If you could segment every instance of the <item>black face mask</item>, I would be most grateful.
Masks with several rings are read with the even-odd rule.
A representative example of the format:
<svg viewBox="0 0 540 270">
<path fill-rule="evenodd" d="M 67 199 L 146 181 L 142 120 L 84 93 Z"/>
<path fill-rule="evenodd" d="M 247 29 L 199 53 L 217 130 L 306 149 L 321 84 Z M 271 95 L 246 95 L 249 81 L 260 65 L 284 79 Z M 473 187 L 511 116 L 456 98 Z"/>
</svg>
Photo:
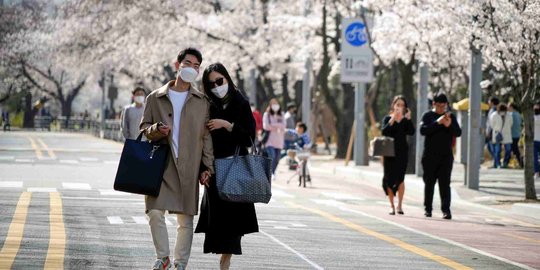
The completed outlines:
<svg viewBox="0 0 540 270">
<path fill-rule="evenodd" d="M 534 109 L 535 116 L 536 115 L 540 115 L 540 109 Z"/>
</svg>

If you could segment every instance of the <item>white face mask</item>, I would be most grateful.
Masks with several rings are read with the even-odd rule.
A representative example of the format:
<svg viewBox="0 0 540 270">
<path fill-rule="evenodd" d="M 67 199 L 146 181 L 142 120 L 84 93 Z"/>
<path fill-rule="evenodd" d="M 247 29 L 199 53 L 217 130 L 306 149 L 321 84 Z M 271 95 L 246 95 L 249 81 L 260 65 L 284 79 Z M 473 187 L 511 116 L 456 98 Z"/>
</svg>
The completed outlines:
<svg viewBox="0 0 540 270">
<path fill-rule="evenodd" d="M 223 85 L 216 87 L 212 89 L 211 88 L 211 92 L 219 98 L 224 98 L 228 91 L 228 84 L 223 84 Z"/>
<path fill-rule="evenodd" d="M 278 112 L 280 108 L 280 105 L 278 104 L 275 104 L 271 105 L 271 107 L 274 112 Z"/>
<path fill-rule="evenodd" d="M 140 104 L 144 103 L 145 99 L 145 97 L 143 96 L 135 96 L 134 99 L 135 102 Z"/>
<path fill-rule="evenodd" d="M 187 83 L 191 83 L 194 82 L 198 75 L 198 72 L 193 68 L 189 67 L 185 67 L 179 69 L 177 77 L 180 77 L 181 80 Z"/>
</svg>

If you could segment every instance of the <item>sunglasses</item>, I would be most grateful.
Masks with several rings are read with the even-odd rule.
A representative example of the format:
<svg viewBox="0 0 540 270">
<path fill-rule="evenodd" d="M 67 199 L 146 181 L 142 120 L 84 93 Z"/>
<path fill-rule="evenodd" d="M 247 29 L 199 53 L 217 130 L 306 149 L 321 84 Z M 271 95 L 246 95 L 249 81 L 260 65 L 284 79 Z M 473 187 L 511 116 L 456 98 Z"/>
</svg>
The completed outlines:
<svg viewBox="0 0 540 270">
<path fill-rule="evenodd" d="M 222 77 L 214 81 L 209 81 L 210 85 L 213 85 L 211 86 L 215 85 L 219 86 L 223 85 L 224 82 L 224 78 Z"/>
</svg>

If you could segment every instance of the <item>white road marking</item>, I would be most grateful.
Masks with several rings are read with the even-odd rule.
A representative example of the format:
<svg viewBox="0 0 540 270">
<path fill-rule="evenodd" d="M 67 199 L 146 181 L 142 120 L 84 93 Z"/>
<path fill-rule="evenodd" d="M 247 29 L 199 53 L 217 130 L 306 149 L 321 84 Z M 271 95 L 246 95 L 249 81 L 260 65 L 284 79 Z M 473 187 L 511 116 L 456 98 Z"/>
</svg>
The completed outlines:
<svg viewBox="0 0 540 270">
<path fill-rule="evenodd" d="M 65 164 L 77 164 L 80 162 L 77 160 L 61 160 L 58 162 Z"/>
<path fill-rule="evenodd" d="M 341 202 L 335 200 L 321 199 L 312 199 L 312 201 L 318 204 L 329 206 L 333 206 L 337 207 L 344 206 L 345 204 Z"/>
<path fill-rule="evenodd" d="M 65 199 L 78 200 L 86 200 L 105 201 L 126 201 L 137 202 L 141 202 L 142 199 L 123 198 L 112 198 L 86 197 L 74 197 L 64 196 L 61 198 Z M 143 204 L 144 204 L 144 202 L 140 203 Z"/>
<path fill-rule="evenodd" d="M 295 198 L 295 196 L 291 194 L 287 193 L 284 191 L 280 189 L 274 188 L 272 188 L 272 197 L 285 198 Z"/>
<path fill-rule="evenodd" d="M 137 224 L 148 224 L 148 220 L 146 216 L 133 216 L 132 218 L 135 222 Z"/>
<path fill-rule="evenodd" d="M 87 183 L 71 183 L 63 182 L 62 185 L 64 189 L 79 190 L 91 190 L 91 186 Z"/>
<path fill-rule="evenodd" d="M 46 193 L 57 192 L 57 189 L 55 188 L 39 187 L 30 187 L 26 190 L 29 192 L 44 192 Z"/>
<path fill-rule="evenodd" d="M 259 232 L 265 235 L 271 239 L 273 241 L 277 243 L 293 253 L 303 260 L 305 261 L 313 267 L 318 270 L 322 270 L 325 269 L 314 262 L 308 259 L 306 256 L 295 250 L 286 244 L 282 242 L 273 236 L 269 234 L 264 231 L 260 230 Z"/>
<path fill-rule="evenodd" d="M 15 159 L 15 157 L 11 156 L 0 156 L 0 160 L 6 160 L 10 161 Z"/>
<path fill-rule="evenodd" d="M 116 216 L 108 216 L 107 218 L 110 224 L 122 224 L 124 223 L 122 219 L 120 218 L 122 217 Z"/>
<path fill-rule="evenodd" d="M 299 223 L 292 223 L 291 225 L 294 227 L 307 227 L 307 225 Z"/>
<path fill-rule="evenodd" d="M 22 188 L 23 186 L 23 182 L 21 181 L 1 181 L 0 184 L 0 188 Z"/>
<path fill-rule="evenodd" d="M 122 192 L 110 189 L 99 189 L 100 195 L 105 196 L 127 196 L 131 195 L 130 193 Z"/>
<path fill-rule="evenodd" d="M 104 161 L 105 164 L 112 164 L 116 165 L 120 162 L 119 161 L 115 161 L 107 160 L 109 161 Z"/>
<path fill-rule="evenodd" d="M 15 159 L 15 162 L 26 163 L 31 163 L 35 161 L 32 159 Z"/>
<path fill-rule="evenodd" d="M 78 159 L 83 162 L 96 162 L 100 160 L 98 158 L 88 157 L 82 157 Z"/>
<path fill-rule="evenodd" d="M 349 200 L 362 201 L 366 199 L 360 197 L 351 195 L 349 194 L 334 192 L 322 192 L 321 194 L 327 197 L 328 197 L 339 200 Z"/>
</svg>

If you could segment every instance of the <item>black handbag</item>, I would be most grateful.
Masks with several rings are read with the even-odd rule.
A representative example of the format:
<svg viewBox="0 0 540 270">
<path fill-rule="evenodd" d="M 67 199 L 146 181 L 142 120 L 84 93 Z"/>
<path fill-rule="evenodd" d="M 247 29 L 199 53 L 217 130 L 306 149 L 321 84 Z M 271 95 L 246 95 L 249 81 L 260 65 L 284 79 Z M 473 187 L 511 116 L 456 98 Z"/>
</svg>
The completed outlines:
<svg viewBox="0 0 540 270">
<path fill-rule="evenodd" d="M 272 161 L 271 159 L 255 153 L 254 147 L 252 147 L 252 153 L 244 156 L 238 156 L 240 147 L 237 147 L 235 155 L 227 158 L 215 159 L 216 181 L 218 196 L 223 200 L 232 202 L 251 203 L 268 203 L 272 197 L 271 188 L 271 167 Z"/>
<path fill-rule="evenodd" d="M 375 137 L 370 143 L 370 156 L 375 156 L 394 157 L 395 155 L 394 142 L 394 138 L 390 137 L 383 136 L 381 137 Z"/>
<path fill-rule="evenodd" d="M 158 197 L 163 178 L 163 174 L 166 167 L 169 148 L 168 144 L 156 144 L 145 141 L 141 141 L 142 135 L 142 131 L 136 140 L 126 139 L 122 152 L 114 184 L 114 190 L 138 194 L 148 195 Z"/>
</svg>

